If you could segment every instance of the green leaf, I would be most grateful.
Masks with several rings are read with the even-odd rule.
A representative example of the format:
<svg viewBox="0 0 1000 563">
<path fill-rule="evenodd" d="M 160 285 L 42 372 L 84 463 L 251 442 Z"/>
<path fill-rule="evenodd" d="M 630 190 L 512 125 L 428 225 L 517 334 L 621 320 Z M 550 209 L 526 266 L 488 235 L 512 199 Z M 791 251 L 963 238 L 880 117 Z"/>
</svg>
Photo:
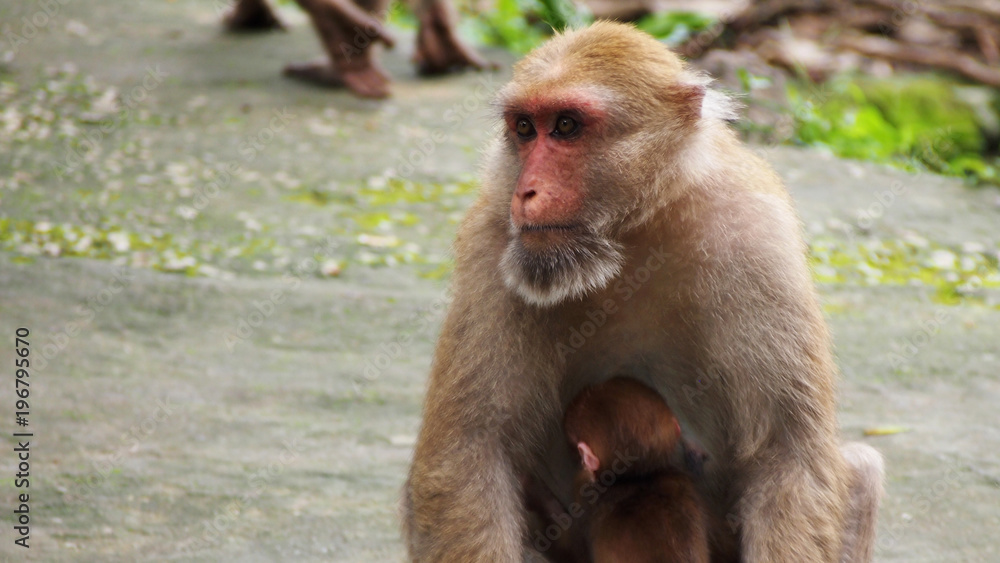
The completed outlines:
<svg viewBox="0 0 1000 563">
<path fill-rule="evenodd" d="M 709 28 L 716 22 L 716 18 L 695 12 L 683 11 L 672 11 L 670 12 L 660 12 L 647 15 L 636 22 L 636 27 L 665 42 L 670 45 L 679 45 L 691 37 Z"/>
</svg>

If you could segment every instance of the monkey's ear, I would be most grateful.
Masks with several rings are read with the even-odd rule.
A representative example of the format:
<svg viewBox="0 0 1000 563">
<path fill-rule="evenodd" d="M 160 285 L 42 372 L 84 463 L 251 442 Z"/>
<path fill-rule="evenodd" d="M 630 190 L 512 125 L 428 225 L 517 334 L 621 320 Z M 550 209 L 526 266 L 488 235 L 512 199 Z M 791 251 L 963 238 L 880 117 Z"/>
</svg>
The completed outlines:
<svg viewBox="0 0 1000 563">
<path fill-rule="evenodd" d="M 666 100 L 676 113 L 677 116 L 685 123 L 695 123 L 702 116 L 702 108 L 707 89 L 704 85 L 695 83 L 678 83 L 669 88 L 665 93 Z"/>
<path fill-rule="evenodd" d="M 674 108 L 684 122 L 693 123 L 701 118 L 716 119 L 731 122 L 738 120 L 740 104 L 725 94 L 709 87 L 711 80 L 708 75 L 687 75 L 682 81 L 670 87 L 665 94 L 665 98 L 669 105 Z"/>
<path fill-rule="evenodd" d="M 577 443 L 577 447 L 583 468 L 593 476 L 598 470 L 600 462 L 597 456 L 594 454 L 589 445 L 582 441 Z"/>
</svg>

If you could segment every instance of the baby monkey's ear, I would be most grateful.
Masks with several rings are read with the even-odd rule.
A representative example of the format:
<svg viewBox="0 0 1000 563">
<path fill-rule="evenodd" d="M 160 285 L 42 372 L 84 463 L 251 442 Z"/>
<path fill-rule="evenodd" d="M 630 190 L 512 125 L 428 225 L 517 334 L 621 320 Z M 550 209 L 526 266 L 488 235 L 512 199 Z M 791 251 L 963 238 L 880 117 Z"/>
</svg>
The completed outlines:
<svg viewBox="0 0 1000 563">
<path fill-rule="evenodd" d="M 595 480 L 596 479 L 595 475 L 600 465 L 600 461 L 590 448 L 589 445 L 582 441 L 577 443 L 577 449 L 579 453 L 582 467 L 590 474 L 590 479 Z"/>
</svg>

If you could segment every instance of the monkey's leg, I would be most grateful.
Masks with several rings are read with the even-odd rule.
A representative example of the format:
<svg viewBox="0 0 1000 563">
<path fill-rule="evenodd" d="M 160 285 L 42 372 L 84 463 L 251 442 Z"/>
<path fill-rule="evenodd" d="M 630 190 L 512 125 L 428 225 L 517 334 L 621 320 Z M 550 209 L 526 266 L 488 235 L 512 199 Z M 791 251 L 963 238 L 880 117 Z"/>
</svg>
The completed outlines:
<svg viewBox="0 0 1000 563">
<path fill-rule="evenodd" d="M 237 0 L 236 4 L 223 16 L 223 25 L 229 32 L 252 32 L 276 30 L 284 30 L 284 25 L 273 12 L 266 0 Z"/>
<path fill-rule="evenodd" d="M 413 60 L 420 74 L 427 75 L 442 74 L 471 67 L 478 70 L 487 69 L 495 69 L 496 65 L 487 61 L 470 48 L 461 42 L 456 33 L 454 15 L 446 0 L 418 0 L 415 8 L 420 23 Z"/>
<path fill-rule="evenodd" d="M 845 528 L 841 563 L 867 563 L 873 561 L 877 521 L 877 513 L 883 492 L 884 462 L 881 455 L 872 447 L 859 443 L 848 443 L 841 447 L 850 475 L 850 500 L 845 517 Z"/>
<path fill-rule="evenodd" d="M 326 60 L 309 63 L 288 65 L 283 72 L 287 76 L 326 86 L 346 87 L 359 96 L 371 98 L 383 98 L 389 95 L 389 77 L 380 67 L 375 57 L 374 48 L 379 41 L 390 47 L 394 45 L 394 40 L 379 19 L 384 12 L 388 0 L 370 0 L 356 5 L 349 0 L 295 0 L 309 16 L 327 54 Z"/>
<path fill-rule="evenodd" d="M 799 453 L 787 448 L 773 448 L 759 453 L 753 467 L 745 475 L 746 488 L 736 506 L 736 517 L 741 529 L 742 560 L 781 563 L 789 562 L 836 563 L 840 561 L 848 489 L 845 477 L 847 470 L 838 446 L 831 443 L 831 447 Z"/>
</svg>

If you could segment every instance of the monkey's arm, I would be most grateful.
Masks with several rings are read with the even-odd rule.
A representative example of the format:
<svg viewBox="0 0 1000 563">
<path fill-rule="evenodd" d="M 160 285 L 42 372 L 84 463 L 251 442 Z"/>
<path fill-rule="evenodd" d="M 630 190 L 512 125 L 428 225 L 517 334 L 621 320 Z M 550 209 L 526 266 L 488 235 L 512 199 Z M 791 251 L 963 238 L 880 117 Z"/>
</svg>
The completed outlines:
<svg viewBox="0 0 1000 563">
<path fill-rule="evenodd" d="M 744 209 L 766 204 L 772 208 L 757 210 L 757 216 L 770 217 L 770 224 L 733 221 L 726 225 L 743 236 L 730 238 L 716 248 L 723 259 L 713 266 L 723 282 L 706 295 L 707 315 L 718 320 L 707 327 L 707 353 L 727 371 L 728 382 L 719 388 L 721 409 L 728 409 L 727 442 L 734 445 L 731 462 L 738 498 L 727 518 L 741 533 L 742 561 L 799 562 L 831 562 L 839 561 L 845 504 L 847 499 L 846 470 L 839 448 L 835 394 L 835 371 L 827 329 L 814 291 L 794 217 L 789 208 L 768 197 L 744 203 Z"/>
<path fill-rule="evenodd" d="M 454 281 L 456 299 L 450 308 L 439 339 L 424 410 L 424 417 L 404 498 L 406 532 L 411 558 L 415 561 L 486 561 L 504 563 L 522 561 L 525 518 L 520 475 L 525 474 L 534 455 L 530 445 L 539 443 L 540 420 L 557 420 L 541 405 L 547 389 L 536 387 L 539 365 L 525 365 L 524 358 L 509 351 L 524 348 L 519 339 L 530 333 L 530 324 L 499 293 L 493 284 L 500 283 L 483 268 L 467 280 L 464 264 L 458 264 Z M 510 324 L 523 328 L 513 331 Z"/>
<path fill-rule="evenodd" d="M 797 562 L 802 561 L 834 563 L 840 559 L 845 504 L 847 500 L 846 469 L 839 449 L 832 389 L 832 369 L 815 360 L 784 363 L 773 359 L 769 365 L 758 367 L 795 375 L 789 379 L 773 378 L 771 392 L 777 395 L 757 402 L 758 413 L 746 413 L 770 421 L 756 426 L 762 432 L 749 442 L 736 472 L 745 486 L 734 510 L 742 537 L 742 554 L 745 561 Z M 807 359 L 816 350 L 797 349 L 794 339 L 784 342 L 784 353 L 800 353 Z"/>
</svg>

